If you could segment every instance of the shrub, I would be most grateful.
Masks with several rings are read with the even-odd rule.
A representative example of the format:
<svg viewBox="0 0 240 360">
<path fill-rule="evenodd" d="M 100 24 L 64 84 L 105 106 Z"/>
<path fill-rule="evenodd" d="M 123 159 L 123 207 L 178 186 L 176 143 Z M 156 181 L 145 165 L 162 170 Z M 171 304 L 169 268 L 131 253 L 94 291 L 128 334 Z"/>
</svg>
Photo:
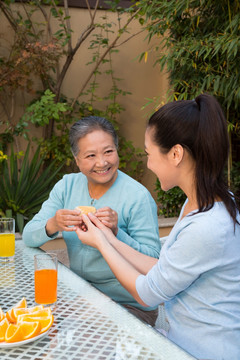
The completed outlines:
<svg viewBox="0 0 240 360">
<path fill-rule="evenodd" d="M 157 200 L 159 205 L 158 207 L 159 215 L 163 215 L 165 217 L 178 217 L 182 206 L 186 198 L 186 196 L 183 191 L 179 188 L 175 187 L 167 191 L 163 191 L 161 188 L 158 178 L 156 182 L 156 186 L 155 190 L 157 191 Z"/>
<path fill-rule="evenodd" d="M 0 189 L 0 212 L 2 216 L 11 216 L 15 218 L 16 222 L 16 231 L 22 232 L 24 224 L 28 221 L 39 211 L 42 204 L 48 197 L 52 185 L 56 182 L 57 176 L 61 169 L 61 166 L 54 170 L 55 165 L 54 160 L 47 168 L 43 169 L 44 160 L 39 158 L 40 149 L 39 146 L 30 162 L 29 155 L 30 145 L 28 145 L 26 152 L 21 160 L 21 154 L 15 154 L 12 147 L 11 155 L 8 160 L 3 161 L 1 164 Z"/>
</svg>

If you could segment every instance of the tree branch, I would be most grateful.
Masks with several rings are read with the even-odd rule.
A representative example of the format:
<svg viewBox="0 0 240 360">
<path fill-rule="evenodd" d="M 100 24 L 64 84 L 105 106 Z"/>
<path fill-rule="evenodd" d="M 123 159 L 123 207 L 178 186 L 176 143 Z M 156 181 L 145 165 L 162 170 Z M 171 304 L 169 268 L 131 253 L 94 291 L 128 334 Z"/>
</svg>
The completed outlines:
<svg viewBox="0 0 240 360">
<path fill-rule="evenodd" d="M 21 3 L 25 13 L 28 20 L 31 25 L 31 29 L 32 29 L 35 35 L 36 35 L 36 32 L 34 27 L 33 22 L 32 22 L 27 10 L 26 9 L 25 5 L 22 0 Z"/>
<path fill-rule="evenodd" d="M 116 44 L 119 39 L 124 32 L 124 31 L 130 23 L 135 17 L 139 10 L 137 10 L 128 20 L 126 23 L 118 33 L 118 34 L 109 46 L 98 60 L 95 65 L 92 71 L 87 78 L 80 90 L 78 94 L 73 101 L 71 105 L 73 107 L 81 94 L 84 90 L 88 83 L 99 66 L 108 53 L 115 47 L 116 47 Z"/>
<path fill-rule="evenodd" d="M 132 35 L 130 36 L 126 39 L 114 47 L 116 48 L 121 46 L 125 43 L 127 42 L 134 37 L 141 33 L 145 31 L 145 29 L 141 29 L 143 30 L 140 30 Z"/>
<path fill-rule="evenodd" d="M 46 10 L 45 12 L 45 8 L 40 4 L 40 1 L 38 5 L 38 6 L 40 10 L 41 11 L 43 16 L 45 19 L 47 25 L 48 35 L 49 33 L 51 40 L 53 37 L 53 35 L 52 30 L 50 24 L 50 16 L 48 16 Z"/>
<path fill-rule="evenodd" d="M 72 51 L 73 52 L 69 53 L 63 67 L 59 77 L 58 80 L 58 81 L 55 87 L 56 101 L 59 99 L 61 86 L 67 71 L 69 67 L 70 66 L 74 56 L 76 53 L 78 49 L 83 42 L 90 34 L 94 29 L 95 27 L 95 25 L 91 26 L 93 27 L 88 27 L 88 29 L 86 29 L 78 41 L 77 45 L 75 47 Z"/>
<path fill-rule="evenodd" d="M 68 42 L 68 46 L 69 52 L 72 52 L 72 37 L 71 33 L 72 31 L 70 22 L 69 15 L 68 0 L 64 0 L 64 6 L 65 14 L 67 18 L 66 21 L 66 26 L 70 37 Z"/>
</svg>

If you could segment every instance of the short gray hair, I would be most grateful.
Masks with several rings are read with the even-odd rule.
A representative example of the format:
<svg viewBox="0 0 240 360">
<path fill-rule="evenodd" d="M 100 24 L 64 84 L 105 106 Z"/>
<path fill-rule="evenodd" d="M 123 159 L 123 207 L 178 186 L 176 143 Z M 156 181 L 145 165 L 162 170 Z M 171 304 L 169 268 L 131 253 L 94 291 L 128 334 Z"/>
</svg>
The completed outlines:
<svg viewBox="0 0 240 360">
<path fill-rule="evenodd" d="M 85 117 L 79 120 L 74 124 L 72 126 L 70 129 L 69 134 L 69 140 L 72 152 L 75 157 L 77 156 L 79 152 L 78 141 L 85 136 L 90 133 L 96 130 L 101 130 L 111 135 L 113 139 L 115 145 L 118 150 L 118 137 L 112 124 L 106 119 L 102 117 L 94 116 L 88 116 L 90 117 Z"/>
</svg>

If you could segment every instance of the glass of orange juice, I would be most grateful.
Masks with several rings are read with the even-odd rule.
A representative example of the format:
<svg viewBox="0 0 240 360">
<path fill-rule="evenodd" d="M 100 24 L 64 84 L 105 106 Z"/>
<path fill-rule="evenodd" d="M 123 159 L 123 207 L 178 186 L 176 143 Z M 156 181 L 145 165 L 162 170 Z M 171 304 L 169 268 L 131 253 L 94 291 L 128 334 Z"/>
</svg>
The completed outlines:
<svg viewBox="0 0 240 360">
<path fill-rule="evenodd" d="M 0 260 L 5 262 L 6 261 L 12 260 L 14 258 L 15 250 L 15 220 L 12 218 L 0 218 Z"/>
<path fill-rule="evenodd" d="M 57 255 L 50 253 L 46 253 L 44 254 L 38 254 L 34 256 L 35 284 L 35 301 L 37 304 L 50 305 L 54 304 L 57 300 L 57 266 L 58 264 Z"/>
</svg>

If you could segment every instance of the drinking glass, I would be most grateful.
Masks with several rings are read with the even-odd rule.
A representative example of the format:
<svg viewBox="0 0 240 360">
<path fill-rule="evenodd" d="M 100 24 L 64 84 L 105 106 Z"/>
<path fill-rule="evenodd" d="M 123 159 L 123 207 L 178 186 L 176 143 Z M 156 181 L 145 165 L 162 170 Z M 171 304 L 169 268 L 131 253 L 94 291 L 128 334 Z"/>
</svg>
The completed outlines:
<svg viewBox="0 0 240 360">
<path fill-rule="evenodd" d="M 5 261 L 13 260 L 15 252 L 15 220 L 12 218 L 0 218 L 0 259 L 1 263 L 2 261 L 7 262 Z"/>
<path fill-rule="evenodd" d="M 53 304 L 57 301 L 57 268 L 58 264 L 57 255 L 52 253 L 47 253 L 41 254 L 34 255 L 35 284 L 35 302 L 38 304 L 48 305 L 49 306 Z"/>
</svg>

